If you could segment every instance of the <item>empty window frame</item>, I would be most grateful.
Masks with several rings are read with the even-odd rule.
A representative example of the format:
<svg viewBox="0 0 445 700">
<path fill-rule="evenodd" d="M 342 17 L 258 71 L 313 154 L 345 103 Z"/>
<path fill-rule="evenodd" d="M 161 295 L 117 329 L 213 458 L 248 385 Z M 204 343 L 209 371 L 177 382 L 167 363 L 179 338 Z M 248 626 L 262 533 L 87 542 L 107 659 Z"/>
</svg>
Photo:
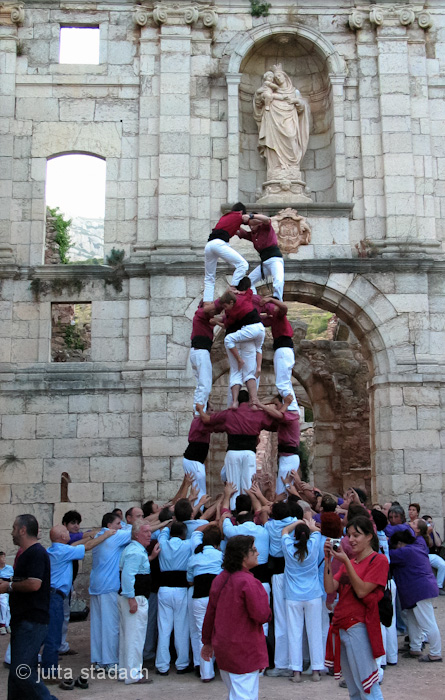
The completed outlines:
<svg viewBox="0 0 445 700">
<path fill-rule="evenodd" d="M 59 64 L 82 64 L 99 65 L 100 43 L 100 27 L 70 27 L 60 27 L 59 48 Z"/>
<path fill-rule="evenodd" d="M 90 301 L 85 303 L 52 303 L 51 308 L 51 361 L 56 362 L 86 362 L 91 361 L 91 320 L 92 306 Z"/>
</svg>

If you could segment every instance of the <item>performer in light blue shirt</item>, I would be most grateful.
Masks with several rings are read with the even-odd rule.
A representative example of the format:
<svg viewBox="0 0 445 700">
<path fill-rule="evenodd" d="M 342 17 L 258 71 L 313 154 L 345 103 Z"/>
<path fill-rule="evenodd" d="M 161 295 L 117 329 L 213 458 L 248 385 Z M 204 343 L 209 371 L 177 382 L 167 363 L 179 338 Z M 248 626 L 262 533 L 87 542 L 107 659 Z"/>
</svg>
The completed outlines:
<svg viewBox="0 0 445 700">
<path fill-rule="evenodd" d="M 69 594 L 73 580 L 73 561 L 84 559 L 86 551 L 90 550 L 99 545 L 111 536 L 114 532 L 108 531 L 96 539 L 91 538 L 84 544 L 70 544 L 70 533 L 64 525 L 59 525 L 52 528 L 50 532 L 50 538 L 53 544 L 47 550 L 50 559 L 51 573 L 50 605 L 49 612 L 50 617 L 48 629 L 43 648 L 41 668 L 45 678 L 58 675 L 58 655 L 62 637 L 62 629 L 64 617 L 64 600 Z"/>
<path fill-rule="evenodd" d="M 170 653 L 169 649 L 171 632 L 174 628 L 175 647 L 177 652 L 176 669 L 179 674 L 187 672 L 189 665 L 189 630 L 187 596 L 187 570 L 188 562 L 192 553 L 190 539 L 186 539 L 187 535 L 187 525 L 183 522 L 173 522 L 169 528 L 163 529 L 159 535 L 158 540 L 160 547 L 159 561 L 160 569 L 160 587 L 158 593 L 158 644 L 155 664 L 158 675 L 167 675 L 170 667 Z"/>
<path fill-rule="evenodd" d="M 108 513 L 103 516 L 101 528 L 115 531 L 115 535 L 93 552 L 93 563 L 91 572 L 89 589 L 90 597 L 91 662 L 99 668 L 115 667 L 118 663 L 119 653 L 119 634 L 118 591 L 120 586 L 119 573 L 119 561 L 122 550 L 131 541 L 131 530 L 122 530 L 119 515 Z"/>
<path fill-rule="evenodd" d="M 312 670 L 314 680 L 320 680 L 320 672 L 324 667 L 324 653 L 321 634 L 322 620 L 322 591 L 319 580 L 318 571 L 318 566 L 321 536 L 314 519 L 306 521 L 298 521 L 285 527 L 282 532 L 282 546 L 285 559 L 285 569 L 284 574 L 289 646 L 289 665 L 293 672 L 293 678 L 299 682 L 303 668 L 303 654 L 302 650 L 304 625 L 306 627 Z M 294 531 L 294 536 L 289 535 Z"/>
<path fill-rule="evenodd" d="M 221 541 L 221 532 L 219 526 L 214 523 L 204 527 L 203 531 L 195 530 L 191 539 L 193 553 L 188 562 L 187 575 L 188 582 L 195 584 L 189 589 L 188 596 L 189 622 L 193 656 L 194 669 L 198 669 L 202 681 L 207 682 L 214 678 L 214 670 L 213 659 L 209 661 L 204 661 L 201 656 L 202 642 L 202 627 L 208 603 L 211 584 L 214 578 L 221 573 L 223 554 L 219 548 Z"/>
<path fill-rule="evenodd" d="M 121 579 L 121 591 L 118 599 L 119 613 L 119 679 L 128 684 L 143 684 L 150 681 L 142 676 L 143 649 L 146 635 L 150 590 L 150 563 L 147 551 L 151 538 L 150 523 L 138 518 L 132 526 L 132 541 L 126 546 L 121 555 L 120 561 Z M 152 560 L 158 555 L 160 545 L 156 545 L 151 555 Z"/>
<path fill-rule="evenodd" d="M 3 635 L 10 632 L 10 620 L 9 597 L 9 593 L 0 594 L 0 634 Z M 6 564 L 6 556 L 5 552 L 0 552 L 0 579 L 10 579 L 13 575 L 14 571 L 12 566 Z"/>
</svg>

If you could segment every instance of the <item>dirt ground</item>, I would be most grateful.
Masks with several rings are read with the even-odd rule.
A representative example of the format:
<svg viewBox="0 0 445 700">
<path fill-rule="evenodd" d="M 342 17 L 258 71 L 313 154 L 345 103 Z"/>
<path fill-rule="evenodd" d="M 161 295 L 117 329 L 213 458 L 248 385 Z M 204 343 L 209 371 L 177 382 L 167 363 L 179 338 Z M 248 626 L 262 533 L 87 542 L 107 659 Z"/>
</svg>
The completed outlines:
<svg viewBox="0 0 445 700">
<path fill-rule="evenodd" d="M 209 684 L 204 684 L 192 674 L 177 676 L 173 666 L 168 677 L 161 677 L 154 674 L 154 668 L 149 669 L 148 676 L 153 679 L 153 684 L 137 687 L 120 683 L 116 680 L 90 680 L 88 691 L 76 688 L 67 695 L 70 700 L 84 700 L 89 697 L 98 700 L 144 700 L 155 696 L 164 700 L 225 700 L 226 694 L 225 687 L 218 675 L 215 681 Z M 445 664 L 420 664 L 417 660 L 403 659 L 400 655 L 397 666 L 388 666 L 385 672 L 382 689 L 383 696 L 388 699 L 401 698 L 405 700 L 442 700 L 445 696 Z M 338 683 L 331 677 L 325 676 L 320 683 L 313 683 L 310 677 L 305 676 L 305 681 L 297 686 L 291 683 L 285 678 L 260 678 L 259 700 L 304 700 L 308 697 L 312 700 L 348 700 L 348 691 L 338 687 Z M 61 665 L 63 669 L 71 669 L 73 677 L 77 676 L 82 668 L 90 667 L 89 650 L 89 621 L 70 624 L 68 639 L 72 648 L 80 653 L 76 656 L 61 657 Z M 436 616 L 444 644 L 445 657 L 445 596 L 435 600 L 434 604 Z M 1 665 L 0 670 L 0 698 L 6 698 L 8 670 Z M 0 636 L 0 655 L 3 660 L 9 636 Z M 49 690 L 60 700 L 68 692 L 51 685 Z M 403 638 L 399 636 L 399 646 L 403 645 Z"/>
</svg>

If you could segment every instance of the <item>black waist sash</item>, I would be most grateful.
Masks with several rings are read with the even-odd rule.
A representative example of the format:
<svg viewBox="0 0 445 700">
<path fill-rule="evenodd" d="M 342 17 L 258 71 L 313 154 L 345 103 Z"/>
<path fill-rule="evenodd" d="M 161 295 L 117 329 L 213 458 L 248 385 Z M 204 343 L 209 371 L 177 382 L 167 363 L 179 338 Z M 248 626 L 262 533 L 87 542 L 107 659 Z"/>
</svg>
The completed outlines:
<svg viewBox="0 0 445 700">
<path fill-rule="evenodd" d="M 195 599 L 208 597 L 209 595 L 212 582 L 216 576 L 216 574 L 204 574 L 194 577 L 194 585 L 193 598 Z"/>
<path fill-rule="evenodd" d="M 274 338 L 273 345 L 273 349 L 274 351 L 282 347 L 288 347 L 292 349 L 294 349 L 292 337 L 282 335 L 275 339 Z"/>
<path fill-rule="evenodd" d="M 204 349 L 210 352 L 212 345 L 212 340 L 206 336 L 197 335 L 192 338 L 191 343 L 191 347 L 195 349 Z"/>
<path fill-rule="evenodd" d="M 228 434 L 228 440 L 227 451 L 232 450 L 234 451 L 249 450 L 256 453 L 256 448 L 258 436 L 256 435 L 230 434 Z"/>
<path fill-rule="evenodd" d="M 271 571 L 267 562 L 256 566 L 249 571 L 254 575 L 254 577 L 262 583 L 270 583 L 271 575 Z"/>
<path fill-rule="evenodd" d="M 186 576 L 186 571 L 180 570 L 174 571 L 165 571 L 160 573 L 160 587 L 176 587 L 187 588 L 188 584 Z"/>
<path fill-rule="evenodd" d="M 273 257 L 283 257 L 279 247 L 277 246 L 279 245 L 273 245 L 263 249 L 263 250 L 259 252 L 261 261 L 263 262 Z"/>
<path fill-rule="evenodd" d="M 151 590 L 151 574 L 136 574 L 135 577 L 134 589 L 135 591 L 135 596 L 143 596 L 149 598 Z M 121 594 L 122 590 L 122 585 L 120 585 L 119 594 Z M 120 570 L 120 581 L 121 579 L 122 573 Z"/>
<path fill-rule="evenodd" d="M 208 239 L 208 243 L 209 242 L 216 239 L 220 239 L 228 243 L 230 239 L 229 233 L 226 231 L 222 229 L 213 229 Z"/>
<path fill-rule="evenodd" d="M 151 574 L 137 574 L 135 577 L 135 586 L 134 584 L 135 592 L 135 596 L 144 596 L 147 598 L 149 598 L 151 590 Z"/>
<path fill-rule="evenodd" d="M 253 310 L 249 312 L 239 320 L 241 327 L 261 322 L 261 318 L 257 309 L 253 309 Z"/>
<path fill-rule="evenodd" d="M 183 456 L 187 459 L 193 461 L 197 461 L 203 464 L 207 457 L 209 449 L 209 443 L 205 442 L 195 442 L 191 441 L 193 442 L 189 442 Z"/>
<path fill-rule="evenodd" d="M 278 443 L 278 453 L 294 454 L 299 455 L 299 450 L 298 446 L 288 444 L 284 443 Z"/>
<path fill-rule="evenodd" d="M 276 575 L 284 573 L 285 563 L 284 556 L 280 557 L 276 557 L 269 555 L 268 565 L 272 575 Z"/>
</svg>

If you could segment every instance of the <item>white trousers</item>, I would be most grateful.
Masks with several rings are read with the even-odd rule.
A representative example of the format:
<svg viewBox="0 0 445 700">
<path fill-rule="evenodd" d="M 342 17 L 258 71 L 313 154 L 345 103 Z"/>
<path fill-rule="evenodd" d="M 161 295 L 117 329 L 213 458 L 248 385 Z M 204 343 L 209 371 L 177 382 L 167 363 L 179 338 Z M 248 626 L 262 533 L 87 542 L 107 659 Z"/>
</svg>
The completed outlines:
<svg viewBox="0 0 445 700">
<path fill-rule="evenodd" d="M 206 494 L 206 478 L 205 465 L 198 461 L 194 460 L 190 460 L 184 457 L 183 458 L 183 466 L 184 472 L 192 475 L 197 486 L 199 491 L 195 504 L 198 503 L 201 497 Z"/>
<path fill-rule="evenodd" d="M 381 626 L 383 644 L 386 654 L 380 658 L 378 665 L 386 666 L 387 662 L 391 664 L 396 664 L 398 660 L 398 646 L 396 620 L 396 600 L 397 590 L 395 582 L 392 578 L 389 583 L 391 591 L 393 610 L 393 617 L 390 627 Z"/>
<path fill-rule="evenodd" d="M 191 606 L 193 626 L 193 632 L 191 626 L 191 632 L 192 646 L 194 657 L 194 664 L 195 666 L 199 665 L 200 671 L 201 679 L 210 679 L 215 677 L 213 659 L 209 661 L 205 661 L 200 655 L 201 650 L 203 645 L 201 640 L 202 636 L 202 628 L 204 619 L 208 604 L 209 598 L 205 597 L 206 598 L 191 599 Z M 195 650 L 193 644 L 193 640 L 194 636 L 198 641 L 197 649 L 198 653 L 197 663 L 195 659 Z"/>
<path fill-rule="evenodd" d="M 102 665 L 111 664 L 117 664 L 119 657 L 119 623 L 118 596 L 117 592 L 110 592 L 110 593 L 90 596 L 90 603 L 91 657 L 91 661 Z"/>
<path fill-rule="evenodd" d="M 128 598 L 119 595 L 118 601 L 119 613 L 119 676 L 120 680 L 124 680 L 126 684 L 134 683 L 143 677 L 142 670 L 143 654 L 143 650 L 146 634 L 148 615 L 148 599 L 144 596 L 136 596 L 136 601 L 138 605 L 137 613 L 130 614 Z"/>
<path fill-rule="evenodd" d="M 300 463 L 300 457 L 295 454 L 287 455 L 279 456 L 278 461 L 278 472 L 276 486 L 276 494 L 278 495 L 285 492 L 285 487 L 283 483 L 283 480 L 291 470 L 298 470 Z"/>
<path fill-rule="evenodd" d="M 59 652 L 63 653 L 69 651 L 69 644 L 66 640 L 67 636 L 70 617 L 70 596 L 67 596 L 63 602 L 63 606 L 64 618 L 62 626 L 62 634 L 61 643 L 59 648 Z"/>
<path fill-rule="evenodd" d="M 201 349 L 191 348 L 190 353 L 190 362 L 194 375 L 196 383 L 196 388 L 194 393 L 193 408 L 195 415 L 199 415 L 196 411 L 196 404 L 200 404 L 204 406 L 204 412 L 207 407 L 207 403 L 212 387 L 212 367 L 210 353 L 207 349 Z"/>
<path fill-rule="evenodd" d="M 255 375 L 257 364 L 257 353 L 261 353 L 265 335 L 265 330 L 262 323 L 257 323 L 244 326 L 238 331 L 228 334 L 225 338 L 224 342 L 229 360 L 230 372 L 229 382 L 231 387 L 237 384 L 241 385 L 251 379 L 256 379 Z M 243 367 L 239 369 L 237 361 L 229 350 L 236 346 L 244 363 Z"/>
<path fill-rule="evenodd" d="M 435 617 L 433 605 L 433 599 L 427 599 L 419 601 L 413 609 L 405 610 L 405 619 L 407 624 L 410 643 L 410 650 L 417 652 L 421 650 L 424 632 L 426 634 L 429 642 L 429 654 L 432 656 L 441 656 L 441 639 L 440 634 Z"/>
<path fill-rule="evenodd" d="M 193 597 L 194 587 L 192 586 L 188 588 L 188 614 L 190 637 L 194 667 L 199 666 L 200 664 L 200 655 L 201 647 L 200 643 L 201 639 L 199 632 L 196 626 L 193 611 Z"/>
<path fill-rule="evenodd" d="M 226 671 L 220 670 L 221 677 L 228 691 L 227 700 L 258 700 L 259 678 L 259 671 L 243 674 L 238 674 L 230 673 Z"/>
<path fill-rule="evenodd" d="M 326 655 L 326 645 L 330 624 L 329 612 L 326 606 L 326 598 L 322 598 L 322 646 L 324 659 Z M 328 672 L 328 667 L 324 666 L 323 670 Z"/>
<path fill-rule="evenodd" d="M 256 454 L 250 450 L 230 450 L 226 452 L 224 464 L 226 480 L 227 481 L 236 485 L 236 491 L 232 496 L 230 500 L 230 508 L 234 510 L 236 498 L 245 489 L 249 489 L 252 483 L 252 479 L 256 472 Z"/>
<path fill-rule="evenodd" d="M 283 258 L 277 257 L 272 257 L 262 263 L 262 265 L 265 276 L 273 278 L 273 296 L 282 301 L 283 299 L 284 277 L 284 262 Z M 255 292 L 256 294 L 255 285 L 263 279 L 263 276 L 261 270 L 261 264 L 249 274 L 254 294 Z"/>
<path fill-rule="evenodd" d="M 433 568 L 436 569 L 436 580 L 439 588 L 443 588 L 445 579 L 445 561 L 439 555 L 435 554 L 429 554 L 429 560 Z"/>
<path fill-rule="evenodd" d="M 8 592 L 0 595 L 0 623 L 6 626 L 10 626 L 10 617 L 9 596 Z"/>
<path fill-rule="evenodd" d="M 266 582 L 262 582 L 262 585 L 265 590 L 267 594 L 269 603 L 270 603 L 271 586 L 270 584 Z M 269 623 L 264 623 L 263 626 L 263 631 L 266 638 L 267 638 L 268 634 L 269 627 Z"/>
<path fill-rule="evenodd" d="M 248 268 L 248 264 L 246 260 L 226 242 L 220 239 L 215 239 L 206 243 L 205 250 L 205 272 L 203 302 L 212 302 L 214 298 L 214 290 L 216 275 L 217 261 L 220 258 L 230 265 L 235 268 L 232 280 L 232 286 L 236 286 L 247 273 Z"/>
<path fill-rule="evenodd" d="M 289 650 L 286 605 L 284 594 L 284 573 L 272 575 L 272 582 L 273 605 L 274 619 L 275 645 L 274 663 L 276 668 L 289 668 Z"/>
<path fill-rule="evenodd" d="M 189 629 L 187 588 L 161 586 L 158 592 L 158 644 L 155 664 L 157 669 L 162 672 L 168 671 L 170 666 L 170 637 L 173 630 L 175 647 L 177 654 L 176 667 L 180 671 L 189 665 Z"/>
<path fill-rule="evenodd" d="M 288 347 L 281 347 L 274 351 L 274 360 L 275 384 L 278 392 L 283 398 L 291 394 L 293 399 L 287 410 L 294 411 L 298 411 L 298 405 L 292 384 L 292 373 L 295 363 L 294 349 Z"/>
<path fill-rule="evenodd" d="M 322 638 L 321 634 L 322 618 L 322 596 L 308 601 L 300 601 L 286 600 L 286 607 L 288 628 L 289 652 L 289 665 L 292 670 L 301 672 L 303 669 L 303 630 L 306 625 L 306 629 L 312 670 L 322 670 L 324 667 L 324 658 Z"/>
</svg>

